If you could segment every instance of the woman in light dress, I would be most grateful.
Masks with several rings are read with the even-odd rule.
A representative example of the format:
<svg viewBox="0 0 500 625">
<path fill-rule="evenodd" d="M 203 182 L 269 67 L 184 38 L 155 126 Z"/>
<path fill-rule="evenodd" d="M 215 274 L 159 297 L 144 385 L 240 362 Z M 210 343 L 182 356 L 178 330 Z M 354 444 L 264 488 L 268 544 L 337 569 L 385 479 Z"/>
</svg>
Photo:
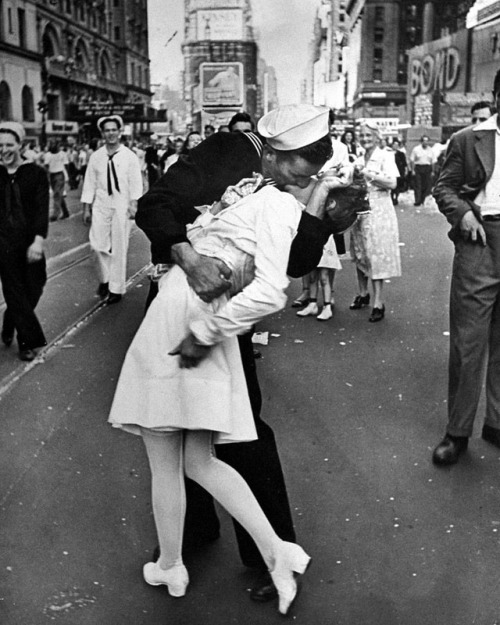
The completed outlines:
<svg viewBox="0 0 500 625">
<path fill-rule="evenodd" d="M 358 293 L 350 306 L 351 311 L 370 305 L 370 297 L 368 283 L 370 279 L 373 287 L 373 306 L 369 322 L 379 322 L 385 317 L 385 309 L 383 289 L 384 280 L 401 275 L 398 222 L 389 191 L 396 187 L 399 172 L 395 162 L 393 153 L 379 147 L 381 136 L 377 125 L 368 121 L 360 127 L 359 136 L 360 144 L 365 151 L 364 155 L 356 161 L 356 168 L 364 174 L 368 187 L 371 212 L 364 214 L 360 214 L 351 231 L 351 256 L 356 265 L 358 288 Z"/>
<path fill-rule="evenodd" d="M 232 468 L 215 457 L 212 445 L 253 440 L 257 437 L 236 337 L 267 315 L 282 309 L 286 302 L 285 290 L 289 282 L 286 272 L 291 244 L 296 234 L 303 207 L 296 199 L 272 186 L 265 187 L 230 205 L 223 199 L 201 215 L 187 230 L 189 242 L 197 253 L 218 258 L 231 270 L 231 290 L 209 303 L 203 302 L 189 286 L 186 274 L 176 265 L 159 281 L 159 291 L 129 349 L 120 375 L 109 419 L 114 426 L 143 437 L 151 469 L 153 510 L 160 546 L 160 558 L 143 566 L 144 581 L 152 585 L 167 585 L 170 595 L 179 597 L 185 594 L 189 579 L 182 560 L 182 542 L 185 506 L 184 474 L 199 483 L 248 531 L 261 551 L 279 595 L 279 611 L 286 615 L 297 593 L 296 574 L 305 573 L 310 558 L 299 545 L 281 540 L 274 531 L 244 479 Z M 322 213 L 330 182 L 327 174 L 324 182 L 319 181 L 306 210 L 316 215 Z M 262 184 L 262 175 L 245 181 L 245 188 L 254 191 Z"/>
</svg>

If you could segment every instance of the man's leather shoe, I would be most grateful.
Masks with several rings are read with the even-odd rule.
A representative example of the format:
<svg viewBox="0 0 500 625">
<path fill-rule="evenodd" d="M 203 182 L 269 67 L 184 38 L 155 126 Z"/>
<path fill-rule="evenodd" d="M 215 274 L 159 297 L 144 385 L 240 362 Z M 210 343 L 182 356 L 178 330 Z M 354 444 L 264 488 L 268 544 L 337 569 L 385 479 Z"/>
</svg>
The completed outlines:
<svg viewBox="0 0 500 625">
<path fill-rule="evenodd" d="M 434 450 L 432 458 L 434 464 L 442 466 L 456 464 L 460 456 L 467 450 L 468 444 L 468 437 L 457 437 L 446 434 L 444 438 Z"/>
<path fill-rule="evenodd" d="M 14 331 L 12 331 L 2 330 L 1 335 L 1 339 L 5 346 L 9 348 L 12 343 L 14 338 Z"/>
<path fill-rule="evenodd" d="M 24 350 L 19 350 L 19 358 L 23 361 L 31 362 L 32 361 L 36 358 L 36 351 L 32 349 L 22 349 Z"/>
<path fill-rule="evenodd" d="M 263 603 L 268 602 L 277 598 L 278 594 L 277 590 L 272 580 L 270 573 L 266 571 L 261 577 L 258 582 L 251 590 L 250 594 L 250 598 L 254 601 Z"/>
<path fill-rule="evenodd" d="M 107 305 L 111 305 L 120 302 L 122 298 L 122 294 L 117 294 L 110 292 L 106 302 Z"/>
<path fill-rule="evenodd" d="M 500 430 L 491 426 L 484 424 L 482 431 L 482 439 L 490 443 L 499 448 L 500 448 Z"/>
<path fill-rule="evenodd" d="M 109 293 L 109 288 L 108 283 L 100 283 L 98 288 L 97 291 L 97 295 L 102 298 L 105 298 Z"/>
</svg>

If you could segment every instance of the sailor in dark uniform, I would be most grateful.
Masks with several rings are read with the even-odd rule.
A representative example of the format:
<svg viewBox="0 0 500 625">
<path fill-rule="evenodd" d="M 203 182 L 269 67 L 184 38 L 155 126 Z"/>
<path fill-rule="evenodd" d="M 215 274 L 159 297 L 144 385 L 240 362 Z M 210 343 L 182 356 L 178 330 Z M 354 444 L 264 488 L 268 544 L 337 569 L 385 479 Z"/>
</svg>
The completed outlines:
<svg viewBox="0 0 500 625">
<path fill-rule="evenodd" d="M 225 291 L 230 285 L 226 267 L 215 259 L 197 255 L 186 239 L 186 226 L 200 214 L 196 206 L 211 204 L 220 199 L 226 188 L 257 172 L 263 174 L 266 183 L 276 185 L 281 189 L 288 185 L 307 187 L 313 174 L 317 173 L 331 155 L 331 144 L 327 125 L 328 110 L 310 106 L 310 123 L 304 124 L 304 105 L 300 106 L 300 116 L 294 107 L 282 107 L 264 117 L 257 128 L 266 139 L 254 133 L 215 133 L 176 162 L 156 184 L 139 200 L 136 222 L 151 241 L 152 263 L 161 269 L 175 262 L 183 268 L 192 287 L 204 301 L 210 301 Z M 260 417 L 261 399 L 250 332 L 239 337 L 241 355 L 258 436 L 258 441 L 216 446 L 218 456 L 241 474 L 249 485 L 280 539 L 295 542 L 295 534 L 282 470 L 273 431 Z M 326 223 L 304 212 L 289 257 L 288 275 L 295 278 L 305 275 L 317 266 L 325 244 L 332 231 Z M 188 487 L 185 535 L 185 547 L 216 538 L 219 533 L 219 523 L 211 497 L 191 482 Z M 235 524 L 236 534 L 243 564 L 265 569 L 264 563 L 254 543 L 242 527 Z M 269 576 L 263 576 L 250 595 L 256 601 L 266 601 L 278 596 Z M 149 302 L 156 293 L 156 284 L 152 281 Z"/>
</svg>

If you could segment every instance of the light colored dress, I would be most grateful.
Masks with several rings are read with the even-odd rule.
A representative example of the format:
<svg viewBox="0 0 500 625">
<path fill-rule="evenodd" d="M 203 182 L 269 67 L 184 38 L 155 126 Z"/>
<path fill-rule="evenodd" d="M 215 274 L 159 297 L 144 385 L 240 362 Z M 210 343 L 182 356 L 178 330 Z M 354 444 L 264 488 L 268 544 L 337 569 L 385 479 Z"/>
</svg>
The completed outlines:
<svg viewBox="0 0 500 625">
<path fill-rule="evenodd" d="M 272 187 L 264 187 L 261 191 L 246 197 L 215 215 L 208 212 L 200 216 L 188 230 L 188 237 L 196 252 L 221 259 L 232 270 L 232 285 L 230 296 L 224 295 L 208 304 L 203 302 L 189 286 L 184 272 L 176 265 L 159 281 L 159 292 L 152 304 L 127 353 L 118 383 L 109 419 L 112 425 L 140 435 L 140 427 L 166 431 L 174 429 L 207 429 L 216 432 L 214 443 L 227 443 L 257 439 L 237 338 L 265 316 L 282 309 L 286 303 L 285 291 L 289 283 L 286 272 L 291 243 L 296 234 L 301 214 L 300 206 L 293 197 Z M 193 333 L 200 343 L 213 346 L 208 355 L 195 369 L 180 369 L 178 356 L 169 355 L 189 333 Z"/>
<path fill-rule="evenodd" d="M 348 166 L 350 163 L 348 149 L 345 144 L 336 139 L 332 139 L 332 156 L 321 169 L 322 172 L 331 169 Z M 318 264 L 318 268 L 325 268 L 335 270 L 343 269 L 337 251 L 335 241 L 332 234 L 324 246 L 322 256 Z"/>
<path fill-rule="evenodd" d="M 368 183 L 369 199 L 371 209 L 369 213 L 360 214 L 351 230 L 350 241 L 351 258 L 355 262 L 358 269 L 371 279 L 384 279 L 401 276 L 401 267 L 399 245 L 399 233 L 396 213 L 391 198 L 389 190 L 382 189 L 372 183 Z M 396 178 L 400 175 L 393 154 L 376 147 L 366 165 L 367 170 L 371 173 L 383 173 Z"/>
</svg>

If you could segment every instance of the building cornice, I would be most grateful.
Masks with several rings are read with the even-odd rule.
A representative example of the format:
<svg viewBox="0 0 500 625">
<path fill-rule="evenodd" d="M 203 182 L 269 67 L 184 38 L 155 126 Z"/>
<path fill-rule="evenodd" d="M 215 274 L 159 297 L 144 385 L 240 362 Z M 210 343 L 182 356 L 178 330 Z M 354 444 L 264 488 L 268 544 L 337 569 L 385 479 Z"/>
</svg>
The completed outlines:
<svg viewBox="0 0 500 625">
<path fill-rule="evenodd" d="M 16 56 L 32 60 L 39 63 L 42 63 L 43 57 L 39 53 L 6 43 L 7 42 L 0 41 L 0 51 L 10 53 Z"/>
</svg>

